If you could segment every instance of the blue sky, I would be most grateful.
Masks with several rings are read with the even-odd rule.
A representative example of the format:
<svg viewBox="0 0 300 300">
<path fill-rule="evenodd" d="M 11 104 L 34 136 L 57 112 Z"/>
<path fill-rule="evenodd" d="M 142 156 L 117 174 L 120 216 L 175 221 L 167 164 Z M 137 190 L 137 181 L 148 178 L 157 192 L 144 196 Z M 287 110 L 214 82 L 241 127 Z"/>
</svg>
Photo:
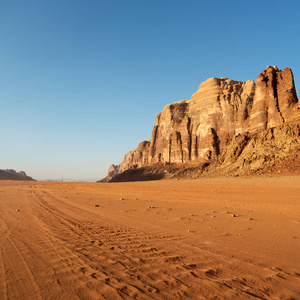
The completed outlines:
<svg viewBox="0 0 300 300">
<path fill-rule="evenodd" d="M 0 169 L 11 168 L 24 171 L 38 180 L 57 178 L 95 180 L 104 177 L 110 164 L 118 164 L 129 150 L 136 148 L 139 142 L 150 138 L 156 114 L 160 112 L 166 104 L 183 99 L 189 99 L 201 82 L 211 77 L 226 77 L 237 80 L 255 79 L 267 65 L 277 65 L 280 69 L 291 67 L 294 74 L 297 91 L 300 87 L 300 62 L 299 58 L 300 42 L 299 1 L 226 1 L 112 0 L 25 0 L 0 0 L 0 134 L 1 138 L 0 155 Z"/>
</svg>

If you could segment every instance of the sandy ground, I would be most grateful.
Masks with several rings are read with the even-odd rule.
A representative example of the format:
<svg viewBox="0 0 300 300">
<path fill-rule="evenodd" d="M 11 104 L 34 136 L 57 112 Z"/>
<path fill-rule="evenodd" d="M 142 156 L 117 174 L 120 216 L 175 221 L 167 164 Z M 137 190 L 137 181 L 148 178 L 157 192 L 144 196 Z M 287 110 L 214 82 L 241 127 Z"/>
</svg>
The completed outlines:
<svg viewBox="0 0 300 300">
<path fill-rule="evenodd" d="M 227 178 L 192 180 L 173 180 L 127 183 L 61 183 L 0 181 L 0 299 L 185 299 L 300 299 L 300 176 Z"/>
</svg>

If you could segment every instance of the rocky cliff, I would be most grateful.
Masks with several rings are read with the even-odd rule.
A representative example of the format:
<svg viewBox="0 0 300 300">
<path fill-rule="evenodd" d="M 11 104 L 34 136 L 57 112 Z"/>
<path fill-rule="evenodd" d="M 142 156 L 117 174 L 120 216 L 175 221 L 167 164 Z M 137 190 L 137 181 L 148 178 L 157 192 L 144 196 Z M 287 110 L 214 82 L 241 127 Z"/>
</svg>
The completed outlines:
<svg viewBox="0 0 300 300">
<path fill-rule="evenodd" d="M 33 181 L 34 179 L 26 175 L 27 174 L 23 171 L 17 172 L 15 170 L 11 169 L 8 169 L 4 170 L 0 170 L 0 180 L 20 180 Z"/>
<path fill-rule="evenodd" d="M 140 143 L 138 147 L 126 154 L 123 161 L 117 166 L 112 165 L 109 170 L 108 175 L 104 181 L 108 181 L 124 171 L 153 165 L 159 163 L 170 164 L 177 163 L 184 164 L 195 163 L 202 164 L 206 162 L 219 161 L 224 155 L 224 149 L 238 136 L 242 136 L 246 139 L 247 134 L 257 134 L 263 131 L 286 123 L 294 117 L 299 107 L 293 76 L 291 69 L 286 68 L 282 71 L 275 66 L 273 67 L 268 66 L 256 79 L 256 85 L 253 79 L 245 82 L 237 81 L 226 78 L 210 78 L 201 84 L 196 92 L 192 95 L 191 100 L 184 100 L 167 105 L 156 117 L 151 139 Z"/>
</svg>

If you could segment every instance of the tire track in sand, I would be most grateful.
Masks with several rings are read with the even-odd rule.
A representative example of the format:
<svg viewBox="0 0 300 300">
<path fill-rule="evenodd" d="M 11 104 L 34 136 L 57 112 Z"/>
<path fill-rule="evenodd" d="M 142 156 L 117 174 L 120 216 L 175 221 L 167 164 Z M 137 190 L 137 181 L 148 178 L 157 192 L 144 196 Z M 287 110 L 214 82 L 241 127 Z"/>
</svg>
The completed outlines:
<svg viewBox="0 0 300 300">
<path fill-rule="evenodd" d="M 99 299 L 99 295 L 105 298 L 111 299 L 112 297 L 121 298 L 124 293 L 126 294 L 126 288 L 122 285 L 123 291 L 122 293 L 119 288 L 114 286 L 120 282 L 117 278 L 111 278 L 109 274 L 104 271 L 97 259 L 92 262 L 86 254 L 81 251 L 83 249 L 78 249 L 78 243 L 72 244 L 77 239 L 82 240 L 87 232 L 81 232 L 79 237 L 76 230 L 81 230 L 84 226 L 68 219 L 66 215 L 56 211 L 53 213 L 52 209 L 48 208 L 42 200 L 40 206 L 39 215 L 42 219 L 45 217 L 48 223 L 54 224 L 53 220 L 57 226 L 54 227 L 61 229 L 51 233 L 50 240 L 55 236 L 55 248 L 59 247 L 67 255 L 60 255 L 57 259 L 55 265 L 60 267 L 60 272 L 64 272 L 69 269 L 68 276 L 70 280 L 77 280 L 76 283 L 89 289 L 89 296 L 95 299 Z M 81 290 L 82 294 L 87 293 L 86 290 Z M 142 293 L 137 288 L 136 293 Z M 92 292 L 94 288 L 96 294 Z M 94 264 L 92 268 L 90 264 Z M 90 236 L 93 236 L 93 231 Z M 46 214 L 43 217 L 42 214 Z M 133 286 L 132 289 L 136 289 Z"/>
<path fill-rule="evenodd" d="M 8 300 L 7 286 L 7 282 L 5 270 L 6 270 L 5 267 L 4 261 L 3 252 L 2 246 L 0 246 L 0 268 L 2 271 L 2 273 L 3 289 L 0 289 L 0 299 Z"/>
<path fill-rule="evenodd" d="M 28 265 L 23 255 L 18 249 L 16 245 L 10 237 L 7 237 L 7 241 L 11 244 L 12 248 L 9 250 L 13 249 L 14 250 L 17 257 L 14 257 L 14 259 L 12 262 L 11 255 L 7 255 L 7 259 L 10 261 L 10 265 L 13 266 L 19 263 L 19 262 L 22 264 L 23 268 L 18 268 L 18 272 L 24 272 L 28 275 L 27 276 L 23 276 L 22 279 L 27 281 L 26 285 L 32 286 L 34 292 L 33 294 L 35 295 L 35 299 L 43 299 L 40 293 L 40 288 L 35 279 L 33 274 Z"/>
<path fill-rule="evenodd" d="M 8 269 L 6 268 L 4 256 L 4 252 L 6 247 L 4 245 L 7 239 L 9 243 L 9 238 L 10 236 L 18 226 L 21 223 L 22 219 L 17 219 L 19 220 L 15 221 L 13 225 L 9 227 L 4 221 L 2 218 L 1 223 L 1 227 L 6 227 L 6 230 L 0 228 L 2 234 L 0 237 L 0 268 L 2 272 L 2 276 L 3 286 L 3 290 L 0 289 L 0 299 L 5 299 L 5 300 L 9 299 L 7 286 L 8 286 L 6 273 Z M 3 294 L 3 298 L 1 297 L 1 293 Z"/>
<path fill-rule="evenodd" d="M 89 274 L 89 276 L 95 279 L 102 279 L 105 274 L 104 283 L 116 289 L 119 295 L 133 296 L 139 293 L 144 293 L 154 292 L 159 293 L 159 289 L 155 287 L 157 280 L 163 289 L 168 289 L 171 294 L 176 292 L 184 294 L 183 290 L 190 287 L 186 284 L 182 283 L 176 276 L 171 275 L 170 270 L 165 270 L 164 279 L 159 279 L 160 275 L 146 275 L 154 264 L 156 268 L 155 273 L 160 273 L 160 265 L 158 261 L 160 259 L 164 262 L 174 262 L 181 259 L 153 246 L 153 242 L 168 239 L 174 239 L 174 235 L 156 236 L 146 235 L 130 230 L 106 225 L 104 226 L 93 226 L 93 223 L 78 224 L 73 220 L 67 220 L 65 214 L 57 211 L 57 208 L 52 208 L 41 198 L 39 203 L 47 212 L 46 216 L 49 220 L 49 213 L 66 229 L 67 234 L 60 232 L 62 240 L 68 244 L 73 245 L 73 252 L 82 257 L 88 266 L 83 267 L 74 271 L 80 276 Z M 176 270 L 176 266 L 172 269 Z M 168 293 L 163 292 L 167 296 Z M 187 271 L 183 268 L 182 271 Z M 73 242 L 77 239 L 77 242 Z"/>
<path fill-rule="evenodd" d="M 246 275 L 242 278 L 238 278 L 237 273 L 227 274 L 220 264 L 212 259 L 219 257 L 210 253 L 206 255 L 199 249 L 200 257 L 191 261 L 188 251 L 179 251 L 179 242 L 173 241 L 180 238 L 173 235 L 156 235 L 137 231 L 133 229 L 116 226 L 102 220 L 80 222 L 53 205 L 54 200 L 64 203 L 48 193 L 46 198 L 51 199 L 51 204 L 36 191 L 35 196 L 39 209 L 39 216 L 45 224 L 49 223 L 48 230 L 70 254 L 68 258 L 59 258 L 61 263 L 68 267 L 73 275 L 73 279 L 78 281 L 82 287 L 87 287 L 80 292 L 95 291 L 92 295 L 96 297 L 100 295 L 104 298 L 109 298 L 113 295 L 120 298 L 132 298 L 137 297 L 147 299 L 171 299 L 185 297 L 204 299 L 214 294 L 222 295 L 228 299 L 239 294 L 245 299 L 266 298 L 274 292 L 267 286 L 273 281 L 278 282 L 278 278 L 274 279 L 262 274 L 259 279 L 252 275 Z M 164 242 L 174 242 L 174 251 L 165 250 Z M 264 271 L 257 266 L 252 266 L 256 271 L 256 275 Z M 66 203 L 70 210 L 78 210 Z M 88 212 L 78 209 L 79 213 L 89 214 Z M 265 290 L 257 287 L 265 286 Z M 270 274 L 269 269 L 264 272 Z M 225 258 L 221 258 L 223 264 Z M 245 262 L 237 262 L 245 265 Z M 91 215 L 95 220 L 95 215 Z"/>
</svg>

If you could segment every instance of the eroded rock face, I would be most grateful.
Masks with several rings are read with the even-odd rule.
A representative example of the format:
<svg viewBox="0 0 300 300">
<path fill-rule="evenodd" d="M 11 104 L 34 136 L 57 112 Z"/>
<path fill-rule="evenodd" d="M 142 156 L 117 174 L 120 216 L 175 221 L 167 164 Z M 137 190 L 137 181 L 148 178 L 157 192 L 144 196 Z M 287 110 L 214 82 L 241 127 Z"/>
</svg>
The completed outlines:
<svg viewBox="0 0 300 300">
<path fill-rule="evenodd" d="M 293 76 L 291 69 L 286 68 L 282 71 L 275 66 L 273 67 L 268 66 L 257 78 L 255 93 L 251 114 L 249 127 L 249 131 L 253 131 L 275 127 L 285 122 L 298 107 L 298 101 L 295 88 Z"/>
<path fill-rule="evenodd" d="M 257 84 L 252 80 L 244 82 L 236 81 L 226 78 L 210 78 L 201 84 L 196 92 L 192 95 L 191 100 L 184 100 L 167 105 L 156 117 L 151 140 L 142 142 L 138 148 L 127 153 L 120 164 L 108 172 L 112 175 L 116 175 L 128 169 L 154 164 L 159 162 L 168 163 L 183 163 L 216 159 L 221 154 L 223 149 L 235 136 L 249 132 L 255 132 L 274 127 L 286 122 L 298 108 L 298 101 L 295 89 L 293 75 L 291 69 L 286 68 L 282 71 L 276 67 L 267 67 L 257 78 Z"/>
<path fill-rule="evenodd" d="M 300 145 L 300 125 L 296 123 L 284 123 L 276 127 L 267 129 L 258 133 L 248 133 L 236 136 L 232 140 L 226 147 L 218 159 L 219 164 L 216 169 L 220 174 L 228 174 L 232 173 L 238 175 L 243 175 L 253 171 L 257 171 L 280 165 L 282 162 L 287 161 L 294 163 L 298 156 Z"/>
<path fill-rule="evenodd" d="M 153 163 L 159 162 L 178 163 L 183 163 L 200 159 L 213 159 L 219 155 L 222 147 L 236 134 L 243 131 L 243 126 L 249 115 L 247 110 L 251 109 L 255 86 L 253 81 L 244 82 L 231 80 L 226 78 L 211 78 L 201 84 L 197 92 L 193 94 L 191 100 L 184 100 L 166 106 L 163 111 L 156 118 L 151 141 L 151 157 L 147 160 Z"/>
</svg>

